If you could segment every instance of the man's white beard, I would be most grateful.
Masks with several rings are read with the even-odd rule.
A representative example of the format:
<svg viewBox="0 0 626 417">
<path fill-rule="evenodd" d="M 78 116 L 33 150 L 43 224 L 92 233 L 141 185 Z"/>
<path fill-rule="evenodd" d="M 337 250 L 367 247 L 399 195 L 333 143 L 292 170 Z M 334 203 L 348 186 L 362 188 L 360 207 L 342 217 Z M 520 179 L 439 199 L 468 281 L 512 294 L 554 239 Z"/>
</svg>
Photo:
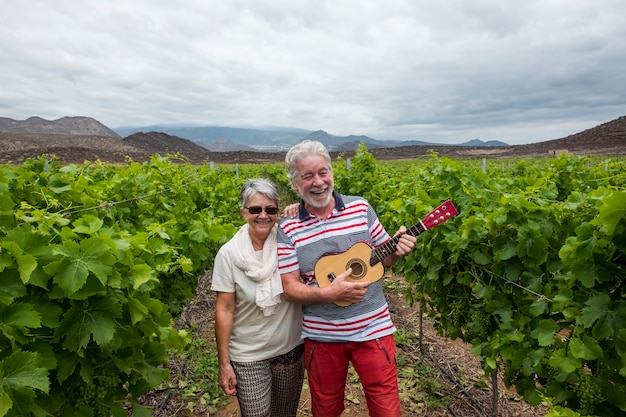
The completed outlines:
<svg viewBox="0 0 626 417">
<path fill-rule="evenodd" d="M 328 187 L 327 191 L 326 189 L 327 195 L 324 200 L 315 199 L 309 194 L 304 195 L 300 192 L 301 195 L 305 203 L 310 206 L 318 209 L 325 208 L 331 201 L 333 197 L 333 187 Z"/>
</svg>

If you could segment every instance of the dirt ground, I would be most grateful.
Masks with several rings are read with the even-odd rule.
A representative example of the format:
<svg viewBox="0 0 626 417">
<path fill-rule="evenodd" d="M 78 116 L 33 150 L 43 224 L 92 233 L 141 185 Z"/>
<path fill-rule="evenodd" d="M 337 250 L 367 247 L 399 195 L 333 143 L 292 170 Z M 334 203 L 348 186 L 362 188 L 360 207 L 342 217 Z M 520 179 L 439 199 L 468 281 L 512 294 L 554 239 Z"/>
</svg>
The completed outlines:
<svg viewBox="0 0 626 417">
<path fill-rule="evenodd" d="M 418 401 L 416 393 L 404 392 L 400 384 L 403 416 L 446 417 L 522 417 L 542 417 L 549 411 L 543 406 L 533 407 L 520 399 L 513 389 L 508 389 L 498 380 L 496 410 L 493 406 L 494 391 L 491 387 L 491 381 L 483 375 L 479 359 L 470 352 L 470 346 L 458 340 L 454 341 L 438 336 L 431 323 L 425 318 L 420 322 L 420 312 L 417 306 L 410 306 L 405 300 L 403 292 L 406 285 L 402 277 L 386 276 L 385 290 L 393 320 L 397 328 L 421 335 L 421 350 L 419 340 L 398 346 L 398 353 L 416 362 L 421 362 L 433 370 L 432 379 L 443 387 L 437 393 L 441 400 L 446 400 L 449 405 L 430 410 L 426 401 Z M 240 414 L 236 398 L 232 397 L 229 404 L 212 412 L 208 406 L 200 406 L 197 398 L 184 398 L 174 390 L 154 390 L 142 398 L 142 404 L 154 406 L 153 416 L 158 417 L 174 416 L 195 417 L 238 417 Z M 210 272 L 199 280 L 196 299 L 190 302 L 177 323 L 178 328 L 198 328 L 198 333 L 193 337 L 203 337 L 213 340 L 213 333 L 215 297 L 210 288 Z M 368 417 L 366 404 L 360 384 L 356 378 L 350 377 L 346 390 L 345 410 L 341 417 Z M 298 417 L 311 417 L 310 397 L 305 379 Z M 176 380 L 185 370 L 183 364 L 173 361 L 169 365 L 171 372 L 172 386 L 176 386 Z M 196 406 L 192 413 L 186 412 L 186 404 L 190 401 L 196 401 Z"/>
</svg>

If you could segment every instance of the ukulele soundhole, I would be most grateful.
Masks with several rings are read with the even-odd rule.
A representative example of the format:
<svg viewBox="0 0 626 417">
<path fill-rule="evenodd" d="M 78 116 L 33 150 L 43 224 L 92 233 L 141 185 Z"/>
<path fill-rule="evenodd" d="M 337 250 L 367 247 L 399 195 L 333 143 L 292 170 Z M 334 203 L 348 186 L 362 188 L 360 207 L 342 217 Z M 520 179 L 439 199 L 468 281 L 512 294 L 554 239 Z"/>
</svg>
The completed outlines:
<svg viewBox="0 0 626 417">
<path fill-rule="evenodd" d="M 350 276 L 351 279 L 358 280 L 362 279 L 366 274 L 366 270 L 365 265 L 362 260 L 355 258 L 356 259 L 352 259 L 348 262 L 347 267 L 352 268 L 352 272 Z"/>
</svg>

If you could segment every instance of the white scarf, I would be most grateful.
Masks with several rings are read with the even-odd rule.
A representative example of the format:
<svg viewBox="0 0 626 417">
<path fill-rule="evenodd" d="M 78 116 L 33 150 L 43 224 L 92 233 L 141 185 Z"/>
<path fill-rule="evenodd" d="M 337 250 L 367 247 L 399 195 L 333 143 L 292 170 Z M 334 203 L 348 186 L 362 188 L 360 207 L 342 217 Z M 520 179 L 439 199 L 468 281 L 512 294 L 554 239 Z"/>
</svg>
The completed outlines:
<svg viewBox="0 0 626 417">
<path fill-rule="evenodd" d="M 262 251 L 262 262 L 257 259 L 249 232 L 249 225 L 245 223 L 233 237 L 234 244 L 236 248 L 234 262 L 237 267 L 241 270 L 250 278 L 257 283 L 256 302 L 257 306 L 263 311 L 264 316 L 268 316 L 274 314 L 275 307 L 281 301 L 280 296 L 283 291 L 281 279 L 278 272 L 277 241 L 277 226 L 273 227 L 269 235 L 265 241 Z"/>
</svg>

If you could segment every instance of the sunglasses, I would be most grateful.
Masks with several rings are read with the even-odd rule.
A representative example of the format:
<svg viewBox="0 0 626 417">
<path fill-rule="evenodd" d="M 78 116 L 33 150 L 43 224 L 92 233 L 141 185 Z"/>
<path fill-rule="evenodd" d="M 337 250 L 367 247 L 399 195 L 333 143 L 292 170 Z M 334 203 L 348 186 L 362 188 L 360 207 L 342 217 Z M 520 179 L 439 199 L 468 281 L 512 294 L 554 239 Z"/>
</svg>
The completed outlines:
<svg viewBox="0 0 626 417">
<path fill-rule="evenodd" d="M 251 214 L 256 215 L 260 214 L 263 210 L 269 215 L 275 215 L 278 213 L 279 209 L 280 208 L 272 206 L 264 207 L 264 208 L 260 206 L 253 206 L 249 207 L 245 207 L 249 212 Z"/>
</svg>

